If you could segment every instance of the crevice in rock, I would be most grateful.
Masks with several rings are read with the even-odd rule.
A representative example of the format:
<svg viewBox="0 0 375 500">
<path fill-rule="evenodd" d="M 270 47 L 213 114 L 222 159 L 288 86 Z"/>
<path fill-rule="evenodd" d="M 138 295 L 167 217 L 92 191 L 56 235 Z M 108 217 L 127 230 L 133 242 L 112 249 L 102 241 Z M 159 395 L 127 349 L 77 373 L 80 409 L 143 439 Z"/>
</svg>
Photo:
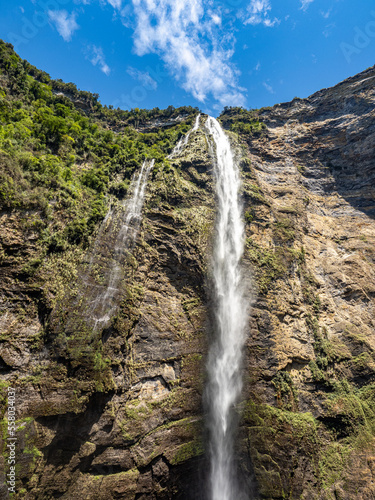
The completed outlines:
<svg viewBox="0 0 375 500">
<path fill-rule="evenodd" d="M 14 370 L 14 368 L 7 364 L 1 356 L 0 358 L 0 373 L 5 374 L 7 374 Z"/>
</svg>

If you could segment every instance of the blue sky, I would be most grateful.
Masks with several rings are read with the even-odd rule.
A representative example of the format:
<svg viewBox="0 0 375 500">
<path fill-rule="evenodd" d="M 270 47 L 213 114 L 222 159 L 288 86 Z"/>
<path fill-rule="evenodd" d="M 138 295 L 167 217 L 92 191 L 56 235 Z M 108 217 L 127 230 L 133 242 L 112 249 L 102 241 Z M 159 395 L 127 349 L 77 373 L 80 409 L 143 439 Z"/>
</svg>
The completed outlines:
<svg viewBox="0 0 375 500">
<path fill-rule="evenodd" d="M 225 105 L 242 105 L 248 108 L 256 108 L 290 100 L 296 96 L 305 97 L 322 88 L 330 86 L 373 65 L 375 49 L 375 3 L 371 0 L 248 0 L 19 0 L 12 2 L 0 0 L 0 38 L 12 43 L 19 55 L 54 77 L 73 82 L 81 89 L 99 93 L 101 103 L 126 109 L 192 105 L 216 116 Z"/>
</svg>

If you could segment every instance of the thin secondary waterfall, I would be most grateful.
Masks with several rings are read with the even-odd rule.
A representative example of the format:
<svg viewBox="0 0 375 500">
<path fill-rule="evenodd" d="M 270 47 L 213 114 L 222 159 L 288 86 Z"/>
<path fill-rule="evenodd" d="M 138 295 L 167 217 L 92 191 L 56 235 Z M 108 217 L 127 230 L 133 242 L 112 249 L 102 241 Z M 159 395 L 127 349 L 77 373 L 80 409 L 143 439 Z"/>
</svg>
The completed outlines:
<svg viewBox="0 0 375 500">
<path fill-rule="evenodd" d="M 123 257 L 135 241 L 140 226 L 142 209 L 144 202 L 145 193 L 148 176 L 154 165 L 154 160 L 145 160 L 138 175 L 135 175 L 130 186 L 131 198 L 126 201 L 124 214 L 120 221 L 120 228 L 114 242 L 114 246 L 111 250 L 112 254 L 112 264 L 110 268 L 107 285 L 95 298 L 90 305 L 91 319 L 94 323 L 94 329 L 107 326 L 116 309 L 116 300 L 119 282 L 122 276 L 121 265 Z"/>
<path fill-rule="evenodd" d="M 196 118 L 195 123 L 192 129 L 183 137 L 181 137 L 177 144 L 170 155 L 167 157 L 170 159 L 179 154 L 180 154 L 187 145 L 189 140 L 190 135 L 194 132 L 199 129 L 200 114 L 198 114 Z"/>
<path fill-rule="evenodd" d="M 247 318 L 247 308 L 240 262 L 244 249 L 244 226 L 239 198 L 240 182 L 239 174 L 229 140 L 216 119 L 208 117 L 206 127 L 213 140 L 216 153 L 214 172 L 218 209 L 212 265 L 214 292 L 214 336 L 208 358 L 208 372 L 207 401 L 209 408 L 209 441 L 211 469 L 210 474 L 210 500 L 237 500 L 242 497 L 237 484 L 234 460 L 234 445 L 235 423 L 233 407 L 238 400 L 242 389 L 241 370 L 242 349 L 245 341 L 245 333 Z"/>
</svg>

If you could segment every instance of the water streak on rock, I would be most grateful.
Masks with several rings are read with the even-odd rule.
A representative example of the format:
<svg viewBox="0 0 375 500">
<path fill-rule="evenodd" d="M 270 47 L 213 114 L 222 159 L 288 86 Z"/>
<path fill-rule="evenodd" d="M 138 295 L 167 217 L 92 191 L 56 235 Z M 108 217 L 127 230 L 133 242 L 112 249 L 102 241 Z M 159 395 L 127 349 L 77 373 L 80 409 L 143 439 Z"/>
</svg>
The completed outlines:
<svg viewBox="0 0 375 500">
<path fill-rule="evenodd" d="M 146 187 L 148 176 L 154 164 L 154 160 L 150 161 L 145 160 L 139 174 L 134 176 L 130 189 L 132 193 L 131 198 L 126 201 L 125 206 L 125 211 L 122 218 L 120 229 L 118 232 L 112 252 L 112 265 L 110 269 L 108 283 L 107 287 L 98 294 L 92 302 L 89 309 L 91 313 L 94 324 L 94 329 L 104 328 L 109 322 L 117 307 L 116 298 L 119 291 L 118 286 L 122 276 L 122 272 L 121 265 L 122 257 L 129 249 L 135 241 L 137 236 L 141 220 L 141 213 L 144 201 Z"/>
<path fill-rule="evenodd" d="M 169 154 L 168 159 L 170 159 L 178 155 L 184 150 L 188 143 L 190 135 L 194 132 L 198 130 L 199 126 L 200 118 L 200 114 L 198 114 L 196 118 L 195 123 L 193 127 L 185 136 L 181 137 L 177 144 L 170 155 Z"/>
</svg>

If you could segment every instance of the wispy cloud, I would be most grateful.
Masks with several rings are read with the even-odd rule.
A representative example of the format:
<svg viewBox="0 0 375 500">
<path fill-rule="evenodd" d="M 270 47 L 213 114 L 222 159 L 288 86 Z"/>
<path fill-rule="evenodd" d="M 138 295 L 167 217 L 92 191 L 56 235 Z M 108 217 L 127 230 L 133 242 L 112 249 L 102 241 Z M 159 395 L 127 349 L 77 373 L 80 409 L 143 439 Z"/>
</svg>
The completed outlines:
<svg viewBox="0 0 375 500">
<path fill-rule="evenodd" d="M 156 81 L 152 78 L 148 72 L 144 72 L 137 69 L 133 67 L 129 66 L 127 69 L 127 73 L 134 79 L 139 81 L 143 86 L 145 89 L 150 90 L 156 90 L 156 89 L 158 85 Z"/>
<path fill-rule="evenodd" d="M 98 0 L 101 5 L 101 6 L 105 6 L 107 4 L 111 5 L 114 9 L 121 10 L 122 8 L 123 0 Z M 82 4 L 87 5 L 93 3 L 97 0 L 94 0 L 94 2 L 91 1 L 93 0 L 72 0 L 77 4 Z"/>
<path fill-rule="evenodd" d="M 267 27 L 272 27 L 280 23 L 280 20 L 276 18 L 271 19 L 269 15 L 271 9 L 271 5 L 269 0 L 251 0 L 250 4 L 247 6 L 246 11 L 242 16 L 244 24 L 256 25 L 261 24 Z"/>
<path fill-rule="evenodd" d="M 327 25 L 323 31 L 323 35 L 327 38 L 331 35 L 333 31 L 336 26 L 336 23 L 331 23 Z"/>
<path fill-rule="evenodd" d="M 114 8 L 120 10 L 122 7 L 122 0 L 107 0 L 108 3 Z"/>
<path fill-rule="evenodd" d="M 245 104 L 244 89 L 238 88 L 237 79 L 239 72 L 230 62 L 233 52 L 233 38 L 218 31 L 220 27 L 220 15 L 213 13 L 204 13 L 204 0 L 132 0 L 136 18 L 136 26 L 134 36 L 134 46 L 136 54 L 140 56 L 150 53 L 155 53 L 159 55 L 175 78 L 179 81 L 182 87 L 200 101 L 204 102 L 210 94 L 222 105 L 241 105 Z"/>
<path fill-rule="evenodd" d="M 301 9 L 305 11 L 306 11 L 309 6 L 314 0 L 301 0 Z"/>
<path fill-rule="evenodd" d="M 320 11 L 321 15 L 326 19 L 328 19 L 329 18 L 332 11 L 332 8 L 328 9 L 330 10 L 324 11 Z"/>
<path fill-rule="evenodd" d="M 90 45 L 87 47 L 86 54 L 86 58 L 95 66 L 99 65 L 98 66 L 102 72 L 108 76 L 110 73 L 110 68 L 106 62 L 105 59 L 102 48 L 95 45 Z"/>
<path fill-rule="evenodd" d="M 263 85 L 268 92 L 272 94 L 275 94 L 275 92 L 272 86 L 266 82 L 263 82 Z"/>
<path fill-rule="evenodd" d="M 72 13 L 70 16 L 66 10 L 48 10 L 48 16 L 50 21 L 55 24 L 55 26 L 58 32 L 63 38 L 67 42 L 71 40 L 73 34 L 79 27 L 76 21 L 76 14 Z"/>
</svg>

